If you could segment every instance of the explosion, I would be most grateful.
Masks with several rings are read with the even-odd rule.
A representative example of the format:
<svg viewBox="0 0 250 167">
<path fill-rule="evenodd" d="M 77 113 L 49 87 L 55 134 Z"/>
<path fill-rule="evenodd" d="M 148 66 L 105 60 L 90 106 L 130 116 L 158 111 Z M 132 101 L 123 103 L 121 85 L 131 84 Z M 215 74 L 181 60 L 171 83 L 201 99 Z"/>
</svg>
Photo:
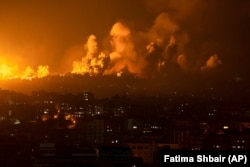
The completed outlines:
<svg viewBox="0 0 250 167">
<path fill-rule="evenodd" d="M 222 62 L 216 54 L 211 56 L 205 63 L 205 65 L 200 64 L 201 61 L 193 56 L 188 47 L 189 40 L 189 36 L 173 19 L 168 13 L 161 13 L 155 20 L 151 28 L 150 28 L 145 31 L 138 32 L 131 30 L 129 26 L 121 22 L 116 22 L 111 28 L 109 35 L 110 48 L 99 48 L 96 35 L 90 35 L 80 51 L 74 52 L 73 56 L 75 61 L 71 60 L 73 68 L 71 71 L 72 74 L 78 74 L 83 75 L 87 74 L 91 76 L 102 75 L 115 75 L 120 76 L 126 73 L 132 74 L 137 76 L 150 77 L 154 77 L 160 75 L 164 76 L 179 71 L 202 71 L 215 68 L 221 64 Z M 14 79 L 16 78 L 23 79 L 42 78 L 49 75 L 49 66 L 39 65 L 36 70 L 28 66 L 23 70 L 19 69 L 18 65 L 11 65 L 0 60 L 0 79 Z M 75 60 L 75 56 L 81 57 L 81 60 Z M 194 70 L 194 67 L 199 68 Z M 199 52 L 195 54 L 199 55 Z"/>
<path fill-rule="evenodd" d="M 47 66 L 41 66 L 43 65 L 38 66 L 37 71 L 33 70 L 30 66 L 26 67 L 24 71 L 19 71 L 18 66 L 16 65 L 12 66 L 4 64 L 1 64 L 0 67 L 0 78 L 1 80 L 18 79 L 25 79 L 30 80 L 34 78 L 41 78 L 45 77 L 49 75 L 49 67 Z"/>
<path fill-rule="evenodd" d="M 110 66 L 107 70 L 106 68 L 105 74 L 112 74 L 116 73 L 119 74 L 123 72 L 124 71 L 135 74 L 139 75 L 142 73 L 142 69 L 145 67 L 145 63 L 143 58 L 138 56 L 137 52 L 134 48 L 134 44 L 131 38 L 131 33 L 130 29 L 126 26 L 119 22 L 114 24 L 110 32 L 111 39 L 111 43 L 113 50 L 110 55 Z"/>
<path fill-rule="evenodd" d="M 12 67 L 9 66 L 5 64 L 2 64 L 0 67 L 0 78 L 2 79 L 6 79 L 10 78 L 15 77 L 15 72 L 17 68 L 16 66 Z"/>
<path fill-rule="evenodd" d="M 112 27 L 109 34 L 110 36 L 110 42 L 111 50 L 105 55 L 103 51 L 98 54 L 98 46 L 95 35 L 90 35 L 83 49 L 85 53 L 82 57 L 82 61 L 74 61 L 72 73 L 84 75 L 84 74 L 95 75 L 101 74 L 102 75 L 109 75 L 113 74 L 120 76 L 124 73 L 131 73 L 137 76 L 153 77 L 157 75 L 164 75 L 172 72 L 176 72 L 176 70 L 193 71 L 193 66 L 197 66 L 197 59 L 195 63 L 186 52 L 186 48 L 185 47 L 189 40 L 188 35 L 172 20 L 168 14 L 162 12 L 156 19 L 152 27 L 147 32 L 133 33 L 128 26 L 120 22 L 115 23 Z M 201 70 L 211 69 L 216 67 L 223 62 L 219 59 L 217 55 L 213 55 L 207 60 L 206 65 L 201 67 Z M 135 42 L 141 41 L 137 39 L 146 40 L 149 44 L 145 46 L 144 51 L 135 47 L 142 45 Z"/>
<path fill-rule="evenodd" d="M 81 61 L 73 61 L 73 68 L 72 73 L 79 74 L 88 74 L 92 76 L 100 74 L 105 75 L 116 74 L 118 75 L 124 72 L 124 71 L 135 74 L 139 74 L 142 73 L 142 70 L 145 65 L 143 58 L 140 58 L 134 48 L 134 45 L 131 39 L 131 33 L 129 28 L 123 24 L 117 21 L 113 26 L 110 32 L 111 41 L 110 42 L 112 49 L 109 54 L 105 54 L 102 51 L 98 56 L 98 45 L 96 41 L 96 37 L 94 35 L 90 35 L 84 47 L 85 52 L 87 53 L 83 56 Z"/>
<path fill-rule="evenodd" d="M 73 64 L 73 68 L 72 73 L 77 74 L 82 74 L 82 75 L 87 73 L 90 75 L 96 75 L 102 72 L 102 70 L 104 67 L 108 58 L 108 56 L 103 53 L 101 53 L 98 55 L 97 56 L 98 49 L 98 45 L 96 41 L 96 37 L 94 35 L 90 35 L 88 39 L 86 44 L 85 44 L 84 48 L 86 51 L 86 56 L 82 57 L 82 60 L 80 61 L 74 61 Z"/>
</svg>

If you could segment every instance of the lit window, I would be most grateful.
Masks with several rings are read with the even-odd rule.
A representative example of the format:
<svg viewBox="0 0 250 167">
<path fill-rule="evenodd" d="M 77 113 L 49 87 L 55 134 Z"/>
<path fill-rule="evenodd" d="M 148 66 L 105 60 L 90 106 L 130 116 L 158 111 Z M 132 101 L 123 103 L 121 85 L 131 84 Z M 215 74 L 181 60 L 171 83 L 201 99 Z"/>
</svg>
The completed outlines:
<svg viewBox="0 0 250 167">
<path fill-rule="evenodd" d="M 139 128 L 135 125 L 131 128 L 135 129 Z"/>
<path fill-rule="evenodd" d="M 223 129 L 229 129 L 229 126 L 225 125 L 224 127 L 223 125 Z"/>
</svg>

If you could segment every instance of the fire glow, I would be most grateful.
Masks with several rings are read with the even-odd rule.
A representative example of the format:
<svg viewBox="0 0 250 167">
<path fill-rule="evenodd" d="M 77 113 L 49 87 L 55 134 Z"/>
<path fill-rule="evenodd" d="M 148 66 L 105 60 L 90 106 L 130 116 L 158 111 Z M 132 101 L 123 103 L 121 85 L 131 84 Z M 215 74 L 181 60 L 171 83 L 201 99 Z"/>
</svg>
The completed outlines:
<svg viewBox="0 0 250 167">
<path fill-rule="evenodd" d="M 120 76 L 124 73 L 129 73 L 137 76 L 150 77 L 158 75 L 158 73 L 165 73 L 162 75 L 175 72 L 180 69 L 186 71 L 205 71 L 213 69 L 222 64 L 222 62 L 217 54 L 209 55 L 210 57 L 202 62 L 199 60 L 192 59 L 192 56 L 186 53 L 185 46 L 188 42 L 188 35 L 172 20 L 170 18 L 168 14 L 162 13 L 156 18 L 154 23 L 150 29 L 146 32 L 134 32 L 126 25 L 120 22 L 116 22 L 111 28 L 109 35 L 110 43 L 109 42 L 110 47 L 102 50 L 98 47 L 97 38 L 95 35 L 90 35 L 85 43 L 83 48 L 81 48 L 82 52 L 80 60 L 76 60 L 74 52 L 70 56 L 74 57 L 70 71 L 73 74 L 83 75 L 87 74 L 91 76 L 100 75 L 115 75 Z M 21 79 L 30 80 L 34 78 L 42 78 L 50 75 L 49 66 L 47 65 L 39 65 L 35 67 L 28 66 L 22 69 L 17 65 L 13 65 L 0 60 L 0 80 Z M 56 73 L 63 75 L 60 71 Z M 137 42 L 139 41 L 145 41 L 143 42 Z"/>
<path fill-rule="evenodd" d="M 154 77 L 160 73 L 163 74 L 175 72 L 179 69 L 182 71 L 192 71 L 199 72 L 211 70 L 222 64 L 222 62 L 217 54 L 209 55 L 210 57 L 206 60 L 202 62 L 196 59 L 192 59 L 192 55 L 186 54 L 185 46 L 188 42 L 188 35 L 182 32 L 180 27 L 171 20 L 168 14 L 162 12 L 156 19 L 151 29 L 146 32 L 134 32 L 126 25 L 120 22 L 116 22 L 112 27 L 109 34 L 111 49 L 103 49 L 106 51 L 99 51 L 96 35 L 90 35 L 84 47 L 85 54 L 81 56 L 83 60 L 73 61 L 73 69 L 70 73 L 85 75 L 83 74 L 96 75 L 115 75 L 120 76 L 124 73 L 129 73 L 137 76 L 150 77 Z M 144 48 L 139 48 L 134 46 L 143 46 L 138 43 L 139 39 L 145 40 L 148 45 L 144 45 Z"/>
<path fill-rule="evenodd" d="M 1 64 L 0 67 L 0 79 L 2 80 L 19 79 L 23 79 L 30 80 L 34 78 L 42 78 L 48 75 L 49 75 L 49 66 L 45 66 L 41 65 L 37 67 L 37 70 L 32 69 L 30 66 L 28 66 L 22 71 L 19 70 L 17 65 L 13 65 L 13 66 L 5 64 Z"/>
</svg>

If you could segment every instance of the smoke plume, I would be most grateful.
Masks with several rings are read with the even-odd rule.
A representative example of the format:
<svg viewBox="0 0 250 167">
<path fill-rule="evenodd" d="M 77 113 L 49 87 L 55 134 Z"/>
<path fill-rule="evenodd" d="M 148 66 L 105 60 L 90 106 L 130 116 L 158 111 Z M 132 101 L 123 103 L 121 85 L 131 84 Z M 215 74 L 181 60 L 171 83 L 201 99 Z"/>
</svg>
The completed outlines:
<svg viewBox="0 0 250 167">
<path fill-rule="evenodd" d="M 202 71 L 212 69 L 220 65 L 221 63 L 222 65 L 222 62 L 219 58 L 217 54 L 215 54 L 211 56 L 210 57 L 206 62 L 205 66 L 202 66 L 201 69 Z"/>
<path fill-rule="evenodd" d="M 85 45 L 84 44 L 84 49 L 86 53 L 86 55 L 82 57 L 82 60 L 80 61 L 74 61 L 73 64 L 73 68 L 72 73 L 79 74 L 84 74 L 88 73 L 90 75 L 96 75 L 102 72 L 102 70 L 106 64 L 105 61 L 108 57 L 104 53 L 100 53 L 100 55 L 97 55 L 98 49 L 98 45 L 96 41 L 96 37 L 94 35 L 90 35 Z"/>
<path fill-rule="evenodd" d="M 116 22 L 113 26 L 110 32 L 111 40 L 111 44 L 113 49 L 111 53 L 110 54 L 110 64 L 109 69 L 105 70 L 105 74 L 109 74 L 122 72 L 123 70 L 136 74 L 141 74 L 143 68 L 144 68 L 145 64 L 144 60 L 140 57 L 138 55 L 135 49 L 134 48 L 134 44 L 131 38 L 131 32 L 129 28 L 120 22 Z"/>
<path fill-rule="evenodd" d="M 193 66 L 200 66 L 202 71 L 204 70 L 211 69 L 216 67 L 222 63 L 218 56 L 214 55 L 209 58 L 204 66 L 200 63 L 201 57 L 193 56 L 194 55 L 201 55 L 202 52 L 193 50 L 193 44 L 190 45 L 190 36 L 168 13 L 162 13 L 157 16 L 152 26 L 149 30 L 137 32 L 131 31 L 130 27 L 120 22 L 115 23 L 112 27 L 109 34 L 110 36 L 110 49 L 104 48 L 107 51 L 98 53 L 98 45 L 96 41 L 96 37 L 94 35 L 90 35 L 84 47 L 84 54 L 80 61 L 74 61 L 72 73 L 81 74 L 86 74 L 95 75 L 100 74 L 105 75 L 126 73 L 126 72 L 141 76 L 153 76 L 175 72 L 179 69 L 183 71 L 195 71 Z M 144 43 L 144 49 L 135 47 L 138 46 L 143 46 Z M 197 72 L 200 71 L 196 69 Z"/>
<path fill-rule="evenodd" d="M 161 44 L 170 38 L 170 36 L 174 34 L 179 30 L 179 26 L 175 23 L 173 21 L 167 13 L 160 13 L 162 14 L 158 15 L 154 22 L 153 26 L 150 29 L 146 34 L 145 32 L 145 34 L 150 42 L 153 42 L 157 44 Z"/>
</svg>

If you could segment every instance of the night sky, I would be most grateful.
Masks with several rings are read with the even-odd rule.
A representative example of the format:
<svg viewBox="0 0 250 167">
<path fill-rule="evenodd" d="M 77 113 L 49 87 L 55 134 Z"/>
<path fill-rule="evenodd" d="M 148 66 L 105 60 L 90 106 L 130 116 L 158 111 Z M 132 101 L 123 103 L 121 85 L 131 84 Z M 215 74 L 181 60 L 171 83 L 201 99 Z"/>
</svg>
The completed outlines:
<svg viewBox="0 0 250 167">
<path fill-rule="evenodd" d="M 250 1 L 244 0 L 164 0 L 51 0 L 0 0 L 0 63 L 15 65 L 21 68 L 28 66 L 48 65 L 51 73 L 63 73 L 72 70 L 72 61 L 79 60 L 84 56 L 81 50 L 91 34 L 95 35 L 98 46 L 98 52 L 112 53 L 112 47 L 110 33 L 113 26 L 117 22 L 121 23 L 129 29 L 131 34 L 130 41 L 133 45 L 133 51 L 139 57 L 144 59 L 147 54 L 146 47 L 150 42 L 161 43 L 160 45 L 167 46 L 172 35 L 174 36 L 178 47 L 178 56 L 173 59 L 181 70 L 191 74 L 217 72 L 221 75 L 233 78 L 243 79 L 247 77 L 249 71 L 250 53 L 249 49 L 250 27 Z M 173 69 L 168 72 L 175 73 Z"/>
</svg>

